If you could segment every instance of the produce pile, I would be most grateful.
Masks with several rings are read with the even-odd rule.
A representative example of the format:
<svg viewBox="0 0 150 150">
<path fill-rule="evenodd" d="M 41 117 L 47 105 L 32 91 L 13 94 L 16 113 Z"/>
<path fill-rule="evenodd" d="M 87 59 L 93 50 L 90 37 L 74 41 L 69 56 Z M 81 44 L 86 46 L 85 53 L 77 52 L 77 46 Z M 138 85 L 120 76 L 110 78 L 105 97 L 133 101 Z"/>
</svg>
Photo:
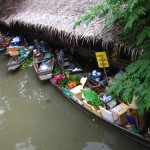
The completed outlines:
<svg viewBox="0 0 150 150">
<path fill-rule="evenodd" d="M 21 66 L 21 69 L 25 69 L 30 67 L 34 65 L 33 64 L 32 58 L 28 58 L 25 63 L 24 62 Z"/>
</svg>

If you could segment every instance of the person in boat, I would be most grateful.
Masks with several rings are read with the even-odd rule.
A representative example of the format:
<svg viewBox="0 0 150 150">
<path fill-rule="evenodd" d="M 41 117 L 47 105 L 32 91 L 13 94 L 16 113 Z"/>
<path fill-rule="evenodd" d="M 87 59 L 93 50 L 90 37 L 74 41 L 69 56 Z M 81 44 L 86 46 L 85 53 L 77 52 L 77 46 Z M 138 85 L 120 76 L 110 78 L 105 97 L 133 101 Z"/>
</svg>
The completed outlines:
<svg viewBox="0 0 150 150">
<path fill-rule="evenodd" d="M 47 48 L 47 43 L 46 42 L 42 40 L 41 42 L 40 40 L 40 50 L 41 52 L 45 52 Z"/>
<path fill-rule="evenodd" d="M 119 72 L 116 73 L 114 77 L 114 78 L 118 78 L 119 77 L 125 73 L 125 67 L 123 66 L 121 66 Z"/>
<path fill-rule="evenodd" d="M 34 45 L 35 49 L 39 49 L 40 47 L 40 43 L 39 45 L 38 39 L 35 39 L 34 41 Z"/>
<path fill-rule="evenodd" d="M 137 129 L 138 133 L 140 133 L 140 134 L 144 132 L 145 130 L 145 124 L 146 120 L 145 118 L 145 114 L 141 116 L 141 115 L 138 114 L 138 108 L 136 104 L 136 101 L 138 97 L 134 96 L 132 102 L 129 106 L 129 109 L 128 107 L 127 113 L 125 117 L 127 121 L 131 127 L 131 129 Z"/>
<path fill-rule="evenodd" d="M 144 133 L 145 127 L 145 116 L 141 116 L 139 115 L 137 110 L 136 109 L 132 109 L 130 106 L 127 111 L 127 113 L 125 117 L 130 126 L 131 126 L 131 129 L 134 133 L 133 129 L 136 129 L 136 132 L 140 134 Z"/>
<path fill-rule="evenodd" d="M 63 60 L 63 59 L 65 55 L 64 50 L 62 49 L 60 49 L 58 57 L 58 60 Z"/>
<path fill-rule="evenodd" d="M 42 57 L 43 56 L 39 49 L 34 49 L 33 52 L 34 56 L 37 57 Z"/>
<path fill-rule="evenodd" d="M 127 113 L 125 117 L 126 117 L 126 119 L 131 126 L 131 128 L 139 128 L 137 127 L 137 123 L 134 116 L 135 111 L 134 113 L 134 108 L 133 110 L 130 106 L 127 111 Z"/>
</svg>

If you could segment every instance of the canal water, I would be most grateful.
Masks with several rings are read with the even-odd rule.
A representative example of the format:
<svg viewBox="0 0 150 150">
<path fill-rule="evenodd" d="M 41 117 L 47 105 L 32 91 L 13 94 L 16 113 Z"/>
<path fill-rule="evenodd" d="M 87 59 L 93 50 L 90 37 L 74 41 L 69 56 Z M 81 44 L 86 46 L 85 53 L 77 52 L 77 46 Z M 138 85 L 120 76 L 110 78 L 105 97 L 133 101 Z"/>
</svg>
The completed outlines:
<svg viewBox="0 0 150 150">
<path fill-rule="evenodd" d="M 43 82 L 39 80 L 34 70 L 33 66 L 29 68 L 24 70 L 20 70 L 13 72 L 7 72 L 7 63 L 9 58 L 4 55 L 4 52 L 1 52 L 0 55 L 0 150 L 121 150 L 133 149 L 140 150 L 149 150 L 142 145 L 137 143 L 115 131 L 110 127 L 106 126 L 105 124 L 101 123 L 84 113 L 71 103 L 48 82 Z"/>
</svg>

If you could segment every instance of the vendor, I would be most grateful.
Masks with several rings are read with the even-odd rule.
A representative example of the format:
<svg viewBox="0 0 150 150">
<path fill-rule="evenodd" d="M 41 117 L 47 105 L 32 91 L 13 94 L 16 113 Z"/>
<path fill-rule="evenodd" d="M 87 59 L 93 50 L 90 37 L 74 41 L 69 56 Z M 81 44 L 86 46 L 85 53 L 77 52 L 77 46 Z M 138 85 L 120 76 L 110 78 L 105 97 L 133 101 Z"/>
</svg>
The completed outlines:
<svg viewBox="0 0 150 150">
<path fill-rule="evenodd" d="M 65 54 L 63 49 L 60 49 L 58 57 L 58 60 L 63 60 Z"/>
<path fill-rule="evenodd" d="M 134 111 L 130 106 L 127 111 L 126 118 L 126 119 L 133 129 L 134 128 L 138 128 L 137 123 L 135 117 L 135 112 Z"/>
<path fill-rule="evenodd" d="M 128 122 L 131 126 L 132 128 L 136 128 L 140 131 L 138 132 L 141 133 L 144 131 L 145 127 L 145 115 L 142 115 L 142 116 L 138 114 L 138 108 L 136 104 L 136 101 L 138 97 L 134 96 L 132 102 L 129 106 L 129 107 L 127 111 L 126 118 Z"/>
<path fill-rule="evenodd" d="M 44 41 L 40 41 L 40 50 L 41 52 L 45 52 L 47 48 L 47 43 Z"/>
<path fill-rule="evenodd" d="M 125 67 L 123 66 L 121 66 L 119 72 L 115 74 L 114 78 L 118 78 L 119 77 L 123 74 L 125 73 Z"/>
</svg>

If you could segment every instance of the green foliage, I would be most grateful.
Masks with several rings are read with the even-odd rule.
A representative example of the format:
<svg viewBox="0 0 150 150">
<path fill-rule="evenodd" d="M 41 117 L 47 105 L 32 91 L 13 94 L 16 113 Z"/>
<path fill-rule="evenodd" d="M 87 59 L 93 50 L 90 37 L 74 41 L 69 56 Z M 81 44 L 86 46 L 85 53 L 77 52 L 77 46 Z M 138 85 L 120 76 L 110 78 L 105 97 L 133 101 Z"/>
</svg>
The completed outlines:
<svg viewBox="0 0 150 150">
<path fill-rule="evenodd" d="M 81 76 L 79 75 L 75 75 L 75 76 L 70 79 L 74 81 L 77 83 L 78 84 L 79 84 L 81 79 Z"/>
<path fill-rule="evenodd" d="M 61 86 L 66 88 L 68 83 L 71 81 L 70 78 L 63 78 L 60 82 L 60 84 Z"/>
<path fill-rule="evenodd" d="M 80 91 L 83 93 L 83 94 L 87 102 L 91 102 L 91 103 L 94 107 L 96 110 L 98 106 L 103 106 L 103 101 L 100 99 L 99 98 L 96 92 L 92 90 L 84 90 L 86 89 Z"/>
<path fill-rule="evenodd" d="M 68 83 L 72 82 L 70 81 L 75 81 L 77 84 L 77 86 L 80 82 L 81 77 L 78 75 L 74 76 L 70 77 L 72 76 L 67 77 L 67 76 L 60 81 L 60 84 L 62 87 L 69 88 L 67 87 Z"/>
<path fill-rule="evenodd" d="M 118 23 L 122 25 L 122 31 L 119 33 L 121 38 L 127 41 L 130 45 L 135 46 L 139 46 L 143 47 L 144 51 L 144 52 L 138 59 L 138 60 L 127 67 L 126 70 L 125 74 L 115 80 L 112 85 L 108 90 L 109 95 L 111 93 L 114 97 L 118 97 L 122 98 L 122 100 L 126 102 L 131 103 L 133 96 L 138 96 L 137 103 L 139 109 L 139 113 L 142 114 L 146 111 L 150 111 L 150 13 L 149 0 L 112 0 L 114 1 L 108 0 L 103 0 L 103 2 L 94 6 L 87 12 L 80 17 L 75 24 L 74 27 L 75 28 L 81 24 L 82 22 L 86 22 L 88 24 L 99 15 L 100 18 L 105 16 L 106 18 L 106 24 L 105 22 L 106 27 L 109 27 Z"/>
<path fill-rule="evenodd" d="M 150 69 L 150 52 L 148 52 L 139 57 L 139 59 L 134 63 L 133 63 L 126 68 L 126 72 L 120 78 L 116 78 L 109 89 L 108 89 L 107 93 L 110 94 L 110 93 L 113 94 L 114 97 L 121 97 L 123 101 L 130 103 L 132 102 L 133 96 L 138 96 L 137 103 L 139 109 L 139 113 L 143 115 L 144 111 L 149 111 L 150 109 Z"/>
<path fill-rule="evenodd" d="M 21 66 L 20 68 L 23 69 L 30 68 L 28 67 L 33 66 L 33 62 L 32 58 L 28 58 Z"/>
<path fill-rule="evenodd" d="M 150 20 L 150 13 L 149 0 L 115 0 L 111 1 L 109 0 L 105 0 L 100 4 L 98 4 L 94 6 L 87 12 L 79 17 L 74 26 L 74 28 L 75 28 L 85 21 L 88 25 L 93 19 L 95 19 L 97 16 L 102 17 L 106 16 L 106 27 L 108 27 L 111 25 L 116 23 L 117 22 L 121 23 L 123 27 L 123 31 L 122 32 L 125 38 L 126 37 L 132 39 L 132 43 L 136 41 L 136 45 L 140 45 L 141 44 L 150 38 L 150 26 L 149 28 Z"/>
<path fill-rule="evenodd" d="M 56 65 L 53 71 L 53 75 L 55 76 L 62 73 L 61 72 L 61 71 Z"/>
<path fill-rule="evenodd" d="M 99 106 L 103 106 L 103 101 L 101 99 L 97 98 L 93 100 L 92 103 L 92 104 L 96 110 Z"/>
</svg>

